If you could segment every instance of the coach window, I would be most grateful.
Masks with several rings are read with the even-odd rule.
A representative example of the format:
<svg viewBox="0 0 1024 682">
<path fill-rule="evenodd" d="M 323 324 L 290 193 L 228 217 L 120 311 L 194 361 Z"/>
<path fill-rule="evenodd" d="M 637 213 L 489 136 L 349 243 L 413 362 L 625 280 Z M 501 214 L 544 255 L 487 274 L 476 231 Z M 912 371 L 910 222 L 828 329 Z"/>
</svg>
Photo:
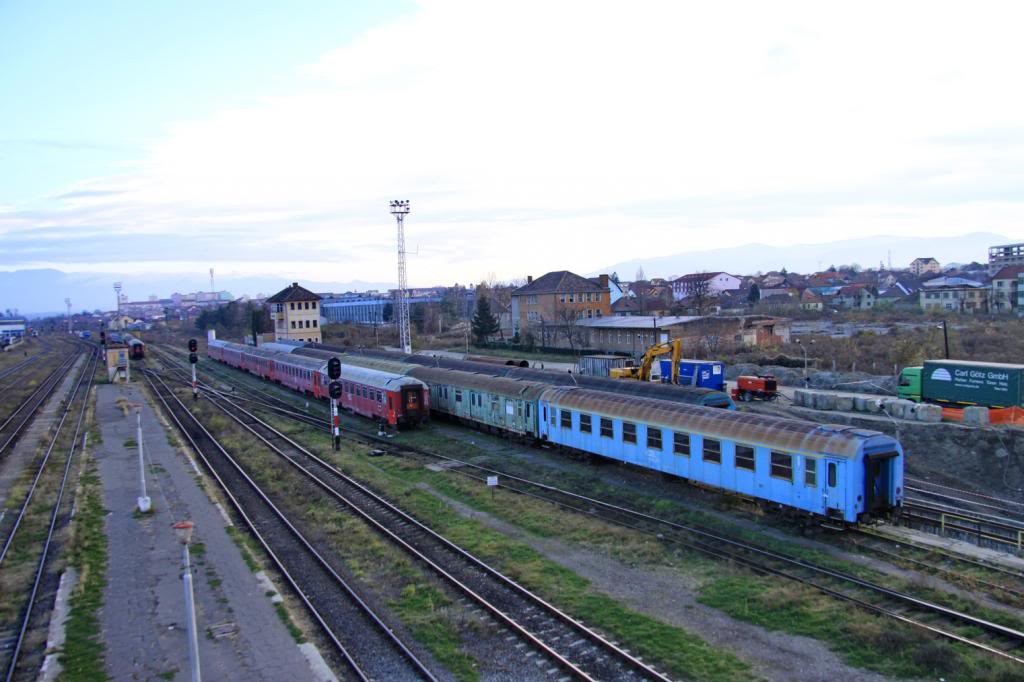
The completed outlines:
<svg viewBox="0 0 1024 682">
<path fill-rule="evenodd" d="M 702 456 L 704 461 L 708 462 L 717 463 L 721 463 L 721 444 L 718 440 L 707 438 L 703 438 Z"/>
<path fill-rule="evenodd" d="M 600 435 L 603 437 L 612 438 L 614 437 L 613 430 L 613 424 L 612 420 L 604 418 L 600 418 Z"/>
<path fill-rule="evenodd" d="M 735 465 L 737 469 L 755 470 L 755 461 L 754 450 L 751 446 L 735 445 Z"/>
<path fill-rule="evenodd" d="M 771 468 L 770 472 L 772 477 L 783 479 L 792 482 L 792 455 L 779 452 L 771 451 Z"/>
<path fill-rule="evenodd" d="M 647 429 L 647 448 L 661 450 L 662 448 L 662 429 L 649 427 Z"/>
<path fill-rule="evenodd" d="M 456 403 L 457 402 L 462 402 L 462 391 L 458 389 L 455 389 L 454 394 Z"/>
<path fill-rule="evenodd" d="M 628 422 L 623 422 L 623 435 L 622 440 L 626 443 L 637 443 L 636 430 L 636 424 Z"/>
<path fill-rule="evenodd" d="M 829 487 L 835 487 L 837 482 L 836 469 L 836 464 L 829 461 L 827 469 L 827 482 Z"/>
<path fill-rule="evenodd" d="M 530 420 L 531 416 L 531 405 L 528 401 L 526 404 L 525 402 L 525 418 Z"/>
<path fill-rule="evenodd" d="M 556 410 L 552 407 L 550 414 L 550 424 L 551 426 L 555 426 L 556 422 Z"/>
<path fill-rule="evenodd" d="M 685 433 L 675 432 L 673 434 L 673 452 L 678 455 L 689 457 L 691 453 L 690 444 L 690 435 Z"/>
<path fill-rule="evenodd" d="M 805 465 L 804 469 L 805 477 L 805 486 L 816 487 L 816 466 L 817 460 L 805 458 Z"/>
<path fill-rule="evenodd" d="M 560 412 L 560 427 L 565 428 L 572 429 L 572 416 L 569 410 L 562 409 Z"/>
<path fill-rule="evenodd" d="M 377 401 L 379 405 L 383 405 L 383 395 L 381 392 L 377 392 Z"/>
<path fill-rule="evenodd" d="M 592 433 L 592 421 L 591 415 L 580 413 L 580 431 L 584 433 Z"/>
</svg>

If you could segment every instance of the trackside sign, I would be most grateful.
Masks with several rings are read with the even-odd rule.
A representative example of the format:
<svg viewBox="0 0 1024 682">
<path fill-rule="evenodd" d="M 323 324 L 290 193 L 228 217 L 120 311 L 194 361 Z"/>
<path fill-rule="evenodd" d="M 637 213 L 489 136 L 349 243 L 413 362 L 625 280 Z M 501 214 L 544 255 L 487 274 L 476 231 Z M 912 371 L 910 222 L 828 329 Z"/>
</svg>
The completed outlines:
<svg viewBox="0 0 1024 682">
<path fill-rule="evenodd" d="M 983 405 L 993 407 L 1005 407 L 1022 405 L 1020 392 L 1022 367 L 997 365 L 988 367 L 982 363 L 958 363 L 954 361 L 937 362 L 931 361 L 925 363 L 923 375 L 923 395 L 928 400 L 940 402 Z"/>
</svg>

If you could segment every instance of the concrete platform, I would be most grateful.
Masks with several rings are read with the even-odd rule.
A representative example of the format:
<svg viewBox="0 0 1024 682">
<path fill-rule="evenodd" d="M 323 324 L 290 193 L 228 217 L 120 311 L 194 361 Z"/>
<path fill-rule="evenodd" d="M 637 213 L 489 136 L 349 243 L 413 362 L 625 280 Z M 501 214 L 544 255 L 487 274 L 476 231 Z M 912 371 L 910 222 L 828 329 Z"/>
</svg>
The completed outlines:
<svg viewBox="0 0 1024 682">
<path fill-rule="evenodd" d="M 168 435 L 136 385 L 98 385 L 96 414 L 103 442 L 92 444 L 103 486 L 109 552 L 108 583 L 100 619 L 106 647 L 106 670 L 113 680 L 189 679 L 185 614 L 180 567 L 181 552 L 171 527 L 174 522 L 189 519 L 196 524 L 192 555 L 203 680 L 315 680 L 334 679 L 328 670 L 314 667 L 306 657 L 319 658 L 315 652 L 301 650 L 278 617 L 266 587 L 248 567 L 226 530 L 227 519 L 197 484 L 200 472 L 168 443 Z M 146 517 L 133 514 L 139 491 L 137 449 L 124 444 L 137 436 L 134 410 L 127 415 L 119 403 L 142 403 L 143 439 L 147 456 L 148 491 L 156 512 Z"/>
</svg>

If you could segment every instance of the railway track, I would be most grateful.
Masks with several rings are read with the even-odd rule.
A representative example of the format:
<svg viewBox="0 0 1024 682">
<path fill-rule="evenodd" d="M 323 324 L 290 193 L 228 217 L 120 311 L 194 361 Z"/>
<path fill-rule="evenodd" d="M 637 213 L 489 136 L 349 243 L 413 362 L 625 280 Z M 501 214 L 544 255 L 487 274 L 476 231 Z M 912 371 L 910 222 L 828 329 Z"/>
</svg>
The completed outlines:
<svg viewBox="0 0 1024 682">
<path fill-rule="evenodd" d="M 941 535 L 970 541 L 980 546 L 1020 553 L 1024 548 L 1024 521 L 978 512 L 965 508 L 917 498 L 906 498 L 900 517 L 902 523 L 927 530 Z"/>
<path fill-rule="evenodd" d="M 487 475 L 498 475 L 506 480 L 501 486 L 514 492 L 544 500 L 560 507 L 577 511 L 656 536 L 710 556 L 744 565 L 756 573 L 768 574 L 805 584 L 833 597 L 855 604 L 871 612 L 897 620 L 939 636 L 1023 664 L 1024 632 L 824 567 L 699 528 L 688 526 L 558 488 L 420 449 L 398 444 L 389 439 L 379 438 L 357 429 L 345 429 L 366 442 L 385 445 L 389 449 L 445 460 L 457 465 L 450 470 L 483 481 Z M 243 390 L 241 395 L 232 397 L 253 401 L 264 408 L 321 429 L 326 429 L 326 420 L 295 410 L 287 401 Z M 216 395 L 216 389 L 204 385 L 203 389 Z"/>
<path fill-rule="evenodd" d="M 85 350 L 83 346 L 78 346 L 77 350 L 66 358 L 44 378 L 42 382 L 0 423 L 0 455 L 1 457 L 18 438 L 50 395 L 60 384 L 66 373 L 70 369 Z"/>
<path fill-rule="evenodd" d="M 547 660 L 552 675 L 561 670 L 581 680 L 669 680 L 666 676 L 517 583 L 483 561 L 453 543 L 342 472 L 252 413 L 222 395 L 207 393 L 213 404 L 260 440 L 318 487 L 396 546 L 433 572 L 456 591 L 487 612 Z"/>
<path fill-rule="evenodd" d="M 24 368 L 39 360 L 40 354 L 34 354 L 10 367 L 0 372 L 0 382 L 15 374 Z M 0 388 L 6 388 L 8 384 L 3 384 Z"/>
<path fill-rule="evenodd" d="M 365 680 L 420 679 L 433 681 L 437 678 L 384 620 L 332 566 L 330 562 L 270 499 L 239 463 L 198 420 L 160 376 L 151 371 L 143 374 L 148 385 L 164 408 L 168 416 L 202 460 L 236 511 L 261 545 L 272 562 L 333 646 L 354 679 Z"/>
<path fill-rule="evenodd" d="M 90 354 L 84 365 L 53 434 L 52 438 L 17 516 L 9 528 L 4 528 L 4 542 L 0 556 L 0 568 L 6 558 L 26 515 L 49 460 L 77 400 L 80 404 L 67 452 L 61 479 L 55 495 L 46 532 L 30 589 L 9 648 L 5 670 L 5 682 L 10 682 L 18 671 L 25 648 L 26 637 L 30 629 L 42 586 L 46 578 L 54 537 L 62 518 L 61 509 L 82 431 L 82 426 L 87 409 L 97 361 L 95 354 Z"/>
</svg>

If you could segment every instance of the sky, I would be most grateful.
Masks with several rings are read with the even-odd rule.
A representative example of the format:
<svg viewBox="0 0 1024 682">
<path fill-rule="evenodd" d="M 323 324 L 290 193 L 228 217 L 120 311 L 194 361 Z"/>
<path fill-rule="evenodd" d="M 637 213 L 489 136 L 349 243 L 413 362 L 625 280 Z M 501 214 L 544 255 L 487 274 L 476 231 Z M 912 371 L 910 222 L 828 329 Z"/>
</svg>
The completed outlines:
<svg viewBox="0 0 1024 682">
<path fill-rule="evenodd" d="M 448 0 L 413 2 L 72 2 L 11 0 L 0 7 L 0 270 L 55 268 L 68 272 L 202 274 L 279 276 L 288 281 L 395 281 L 395 227 L 387 202 L 407 198 L 413 208 L 406 221 L 409 280 L 415 286 L 536 276 L 558 268 L 588 273 L 625 260 L 756 243 L 782 246 L 885 234 L 927 238 L 985 231 L 1024 238 L 1024 95 L 1018 70 L 1024 62 L 1024 5 L 1018 2 L 599 2 Z"/>
</svg>

